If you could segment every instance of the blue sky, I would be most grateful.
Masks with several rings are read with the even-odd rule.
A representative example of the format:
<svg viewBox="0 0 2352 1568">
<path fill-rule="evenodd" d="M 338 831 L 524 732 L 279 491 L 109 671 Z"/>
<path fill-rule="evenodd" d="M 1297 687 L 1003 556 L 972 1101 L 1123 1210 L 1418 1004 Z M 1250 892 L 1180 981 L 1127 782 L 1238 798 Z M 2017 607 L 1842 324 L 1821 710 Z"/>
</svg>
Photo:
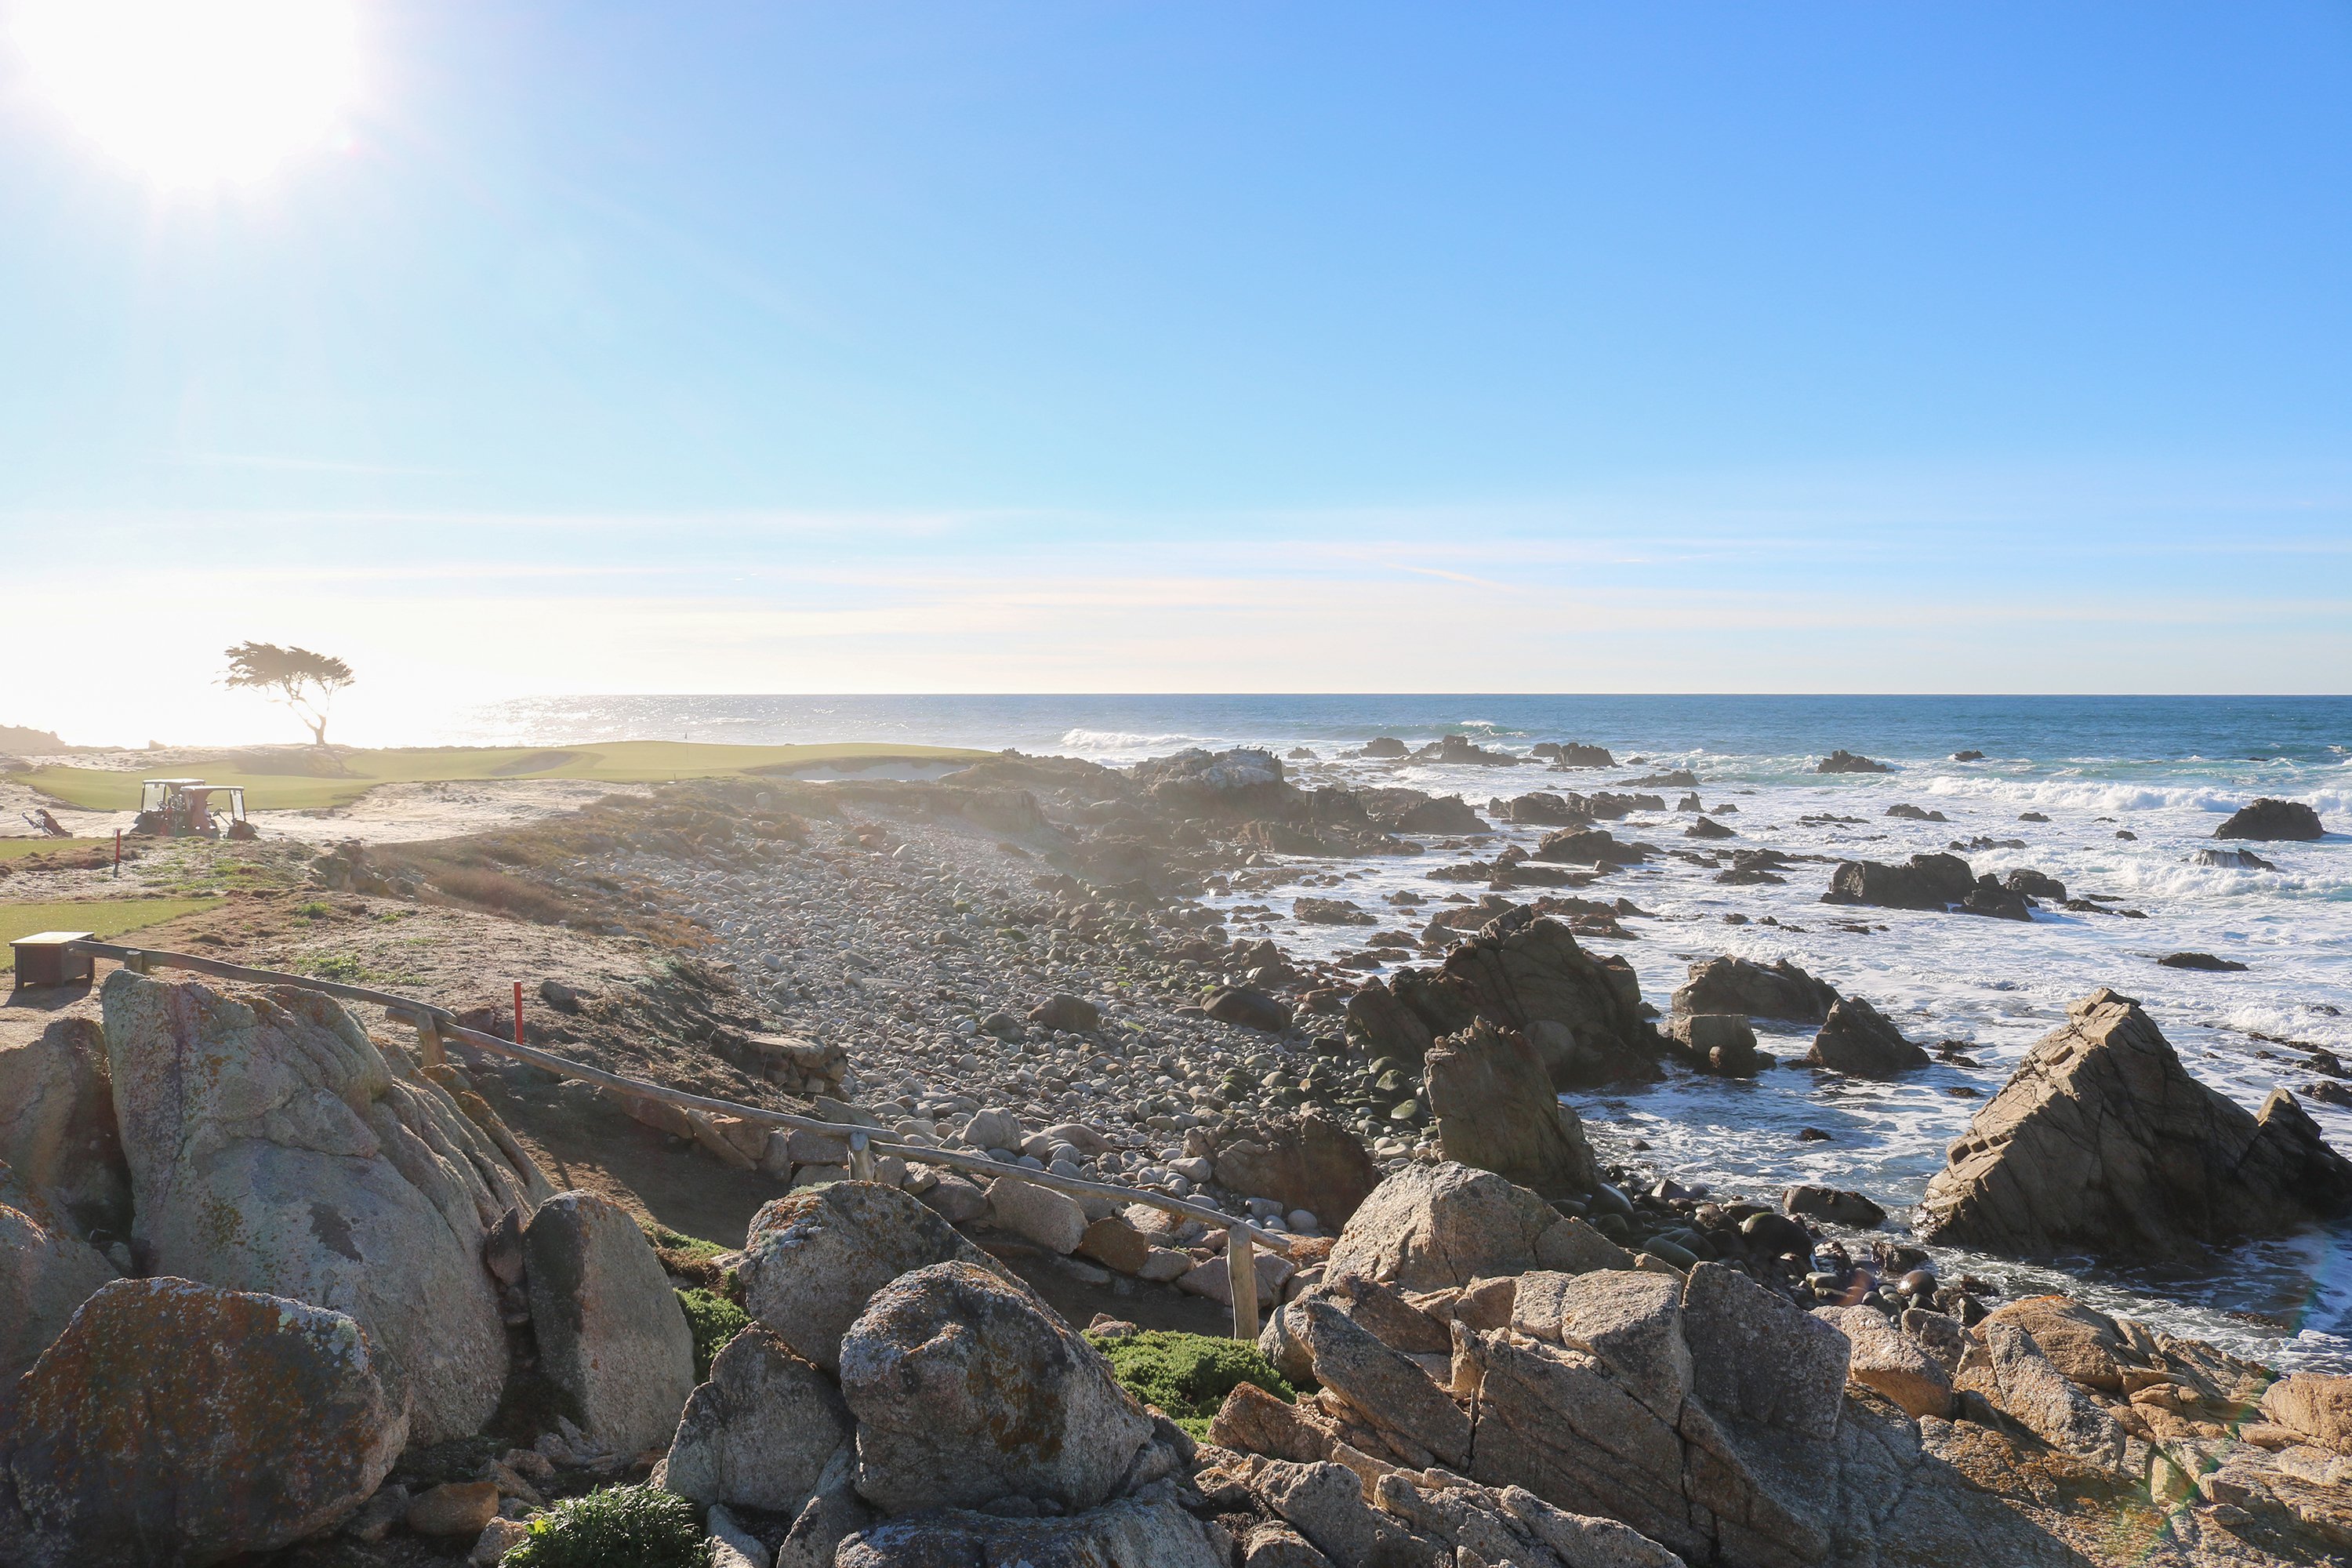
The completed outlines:
<svg viewBox="0 0 2352 1568">
<path fill-rule="evenodd" d="M 1320 689 L 2344 690 L 2352 638 L 2352 7 L 2336 4 L 2129 5 L 610 5 L 360 0 L 361 87 L 337 145 L 234 188 L 164 190 L 75 135 L 23 58 L 0 54 L 0 553 L 26 647 L 105 602 L 197 663 L 247 636 L 329 646 L 362 667 L 354 721 L 389 733 L 462 690 Z M 213 697 L 147 694 L 108 713 L 58 700 L 11 719 L 106 729 L 233 722 Z"/>
</svg>

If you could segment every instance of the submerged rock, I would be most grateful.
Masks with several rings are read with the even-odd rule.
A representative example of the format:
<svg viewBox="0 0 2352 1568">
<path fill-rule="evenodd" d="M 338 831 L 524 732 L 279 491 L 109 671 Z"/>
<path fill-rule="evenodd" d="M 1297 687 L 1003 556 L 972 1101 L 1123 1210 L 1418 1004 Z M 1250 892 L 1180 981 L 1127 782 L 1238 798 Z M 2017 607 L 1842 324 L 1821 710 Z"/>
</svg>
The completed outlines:
<svg viewBox="0 0 2352 1568">
<path fill-rule="evenodd" d="M 1836 990 L 1784 958 L 1767 965 L 1728 954 L 1690 965 L 1687 982 L 1672 994 L 1672 1010 L 1684 1014 L 1735 1013 L 1749 1017 L 1802 1023 L 1821 1023 L 1838 998 Z"/>
<path fill-rule="evenodd" d="M 1977 886 L 1967 862 L 1949 853 L 1917 854 L 1901 866 L 1866 860 L 1841 862 L 1833 870 L 1830 890 L 1822 896 L 1822 902 L 1917 910 L 1940 910 L 1967 900 Z"/>
<path fill-rule="evenodd" d="M 2215 839 L 2290 840 L 2309 841 L 2324 837 L 2326 830 L 2315 808 L 2305 803 L 2262 797 L 2241 808 L 2213 832 Z"/>
<path fill-rule="evenodd" d="M 1980 1110 L 1926 1191 L 1921 1233 L 1950 1243 L 2017 1256 L 2088 1255 L 2104 1259 L 2163 1259 L 2195 1256 L 2206 1245 L 2280 1231 L 2352 1210 L 2352 1165 L 2329 1146 L 2291 1095 L 2274 1089 L 2256 1115 L 2189 1077 L 2169 1043 L 2135 1001 L 2103 988 L 2072 1005 L 2068 1024 L 2039 1041 L 2001 1091 Z"/>
<path fill-rule="evenodd" d="M 1930 1064 L 1927 1051 L 1905 1037 L 1874 1006 L 1860 997 L 1843 997 L 1832 1008 L 1803 1062 L 1859 1077 L 1894 1078 L 1906 1071 Z"/>
</svg>

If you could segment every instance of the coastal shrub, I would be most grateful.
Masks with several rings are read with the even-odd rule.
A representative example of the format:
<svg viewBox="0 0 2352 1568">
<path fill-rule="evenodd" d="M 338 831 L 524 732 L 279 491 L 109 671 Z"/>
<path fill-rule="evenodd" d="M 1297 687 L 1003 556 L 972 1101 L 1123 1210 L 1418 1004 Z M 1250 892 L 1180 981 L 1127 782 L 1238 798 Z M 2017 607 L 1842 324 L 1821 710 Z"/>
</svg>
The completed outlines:
<svg viewBox="0 0 2352 1568">
<path fill-rule="evenodd" d="M 676 1291 L 694 1339 L 698 1381 L 709 1380 L 712 1360 L 750 1321 L 749 1314 L 733 1301 L 709 1289 L 698 1287 Z"/>
<path fill-rule="evenodd" d="M 1248 1382 L 1286 1402 L 1295 1402 L 1296 1391 L 1253 1345 L 1240 1341 L 1171 1331 L 1153 1331 L 1119 1338 L 1089 1338 L 1089 1342 L 1108 1358 L 1117 1380 L 1141 1402 L 1157 1406 L 1195 1438 L 1205 1438 L 1209 1422 L 1234 1386 Z"/>
<path fill-rule="evenodd" d="M 530 1521 L 530 1533 L 499 1559 L 505 1568 L 703 1568 L 709 1557 L 693 1502 L 650 1486 L 611 1487 L 563 1501 Z"/>
</svg>

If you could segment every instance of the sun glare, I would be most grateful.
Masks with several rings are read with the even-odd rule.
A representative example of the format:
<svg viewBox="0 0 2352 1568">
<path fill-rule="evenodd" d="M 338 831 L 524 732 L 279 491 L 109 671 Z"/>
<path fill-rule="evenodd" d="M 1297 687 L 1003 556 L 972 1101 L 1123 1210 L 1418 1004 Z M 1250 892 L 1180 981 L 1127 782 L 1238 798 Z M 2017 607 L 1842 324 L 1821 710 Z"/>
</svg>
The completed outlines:
<svg viewBox="0 0 2352 1568">
<path fill-rule="evenodd" d="M 250 182 L 306 153 L 325 150 L 341 141 L 359 78 L 355 7 L 349 0 L 18 0 L 12 32 L 31 82 L 72 128 L 98 148 L 163 185 L 184 188 Z"/>
</svg>

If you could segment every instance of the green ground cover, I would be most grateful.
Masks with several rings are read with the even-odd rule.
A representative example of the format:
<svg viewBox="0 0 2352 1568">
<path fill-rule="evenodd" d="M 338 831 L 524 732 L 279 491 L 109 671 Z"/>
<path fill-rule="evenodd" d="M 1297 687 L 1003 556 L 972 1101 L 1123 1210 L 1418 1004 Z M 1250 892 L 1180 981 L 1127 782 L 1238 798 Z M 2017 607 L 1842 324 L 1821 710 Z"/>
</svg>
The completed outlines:
<svg viewBox="0 0 2352 1568">
<path fill-rule="evenodd" d="M 158 773 L 245 787 L 248 809 L 314 809 L 346 805 L 379 784 L 530 779 L 578 779 L 616 784 L 656 783 L 687 778 L 740 777 L 831 762 L 976 762 L 993 753 L 962 749 L 859 742 L 832 744 L 751 746 L 678 742 L 627 742 L 561 748 L 427 748 L 337 752 L 343 773 L 261 771 L 297 767 L 309 760 L 298 752 L 225 753 L 218 765 L 182 761 Z M 138 805 L 142 773 L 59 765 L 17 773 L 11 778 L 69 806 L 90 810 L 131 810 Z"/>
<path fill-rule="evenodd" d="M 215 900 L 207 899 L 130 899 L 126 900 L 0 903 L 0 944 L 46 930 L 87 931 L 100 939 L 108 939 L 212 907 Z M 0 946 L 0 972 L 13 971 L 13 956 Z"/>
</svg>

